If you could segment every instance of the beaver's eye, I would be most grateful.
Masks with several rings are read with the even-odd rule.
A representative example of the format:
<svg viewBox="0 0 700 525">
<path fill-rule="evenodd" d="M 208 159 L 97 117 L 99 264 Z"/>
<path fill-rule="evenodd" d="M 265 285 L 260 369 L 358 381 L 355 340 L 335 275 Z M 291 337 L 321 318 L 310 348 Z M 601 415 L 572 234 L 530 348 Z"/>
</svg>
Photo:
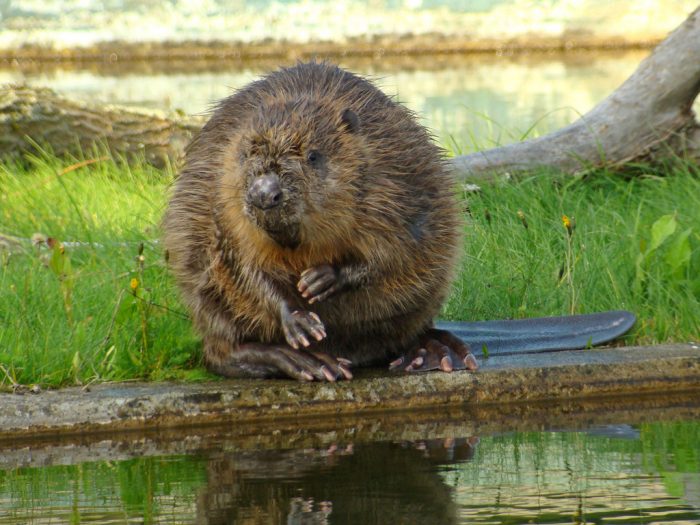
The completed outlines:
<svg viewBox="0 0 700 525">
<path fill-rule="evenodd" d="M 316 166 L 320 164 L 322 157 L 322 155 L 316 150 L 312 150 L 308 152 L 307 157 L 307 162 L 313 166 Z"/>
</svg>

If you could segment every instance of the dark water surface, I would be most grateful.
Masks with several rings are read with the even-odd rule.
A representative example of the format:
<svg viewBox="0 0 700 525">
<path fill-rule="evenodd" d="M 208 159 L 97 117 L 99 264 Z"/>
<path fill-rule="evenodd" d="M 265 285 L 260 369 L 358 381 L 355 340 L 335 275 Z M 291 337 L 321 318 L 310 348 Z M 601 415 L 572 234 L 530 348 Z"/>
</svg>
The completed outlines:
<svg viewBox="0 0 700 525">
<path fill-rule="evenodd" d="M 573 431 L 549 429 L 475 435 L 451 435 L 464 426 L 408 424 L 398 433 L 415 437 L 411 439 L 378 438 L 366 442 L 354 426 L 308 433 L 303 427 L 285 431 L 285 437 L 272 447 L 278 433 L 250 434 L 243 439 L 211 439 L 192 430 L 180 431 L 179 448 L 171 443 L 153 448 L 153 442 L 145 438 L 118 445 L 108 437 L 53 446 L 26 443 L 6 450 L 0 456 L 0 524 L 39 523 L 233 523 L 341 524 L 594 523 L 700 523 L 700 419 L 691 413 L 691 419 L 658 420 L 662 410 L 647 414 L 649 421 L 641 411 L 621 418 L 638 422 L 586 426 Z M 380 419 L 370 423 L 375 431 L 383 425 Z M 356 430 L 358 441 L 351 439 Z"/>
</svg>

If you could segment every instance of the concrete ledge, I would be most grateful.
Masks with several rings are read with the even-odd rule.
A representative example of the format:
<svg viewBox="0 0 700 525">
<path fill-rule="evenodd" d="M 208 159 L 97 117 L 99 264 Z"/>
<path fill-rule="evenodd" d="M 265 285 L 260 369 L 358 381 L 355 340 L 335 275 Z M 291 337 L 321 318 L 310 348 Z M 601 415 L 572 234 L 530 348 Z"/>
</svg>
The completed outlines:
<svg viewBox="0 0 700 525">
<path fill-rule="evenodd" d="M 71 465 L 95 461 L 117 461 L 140 457 L 221 453 L 257 453 L 267 450 L 326 450 L 371 442 L 415 442 L 487 436 L 504 432 L 554 431 L 558 430 L 577 431 L 616 428 L 627 431 L 626 427 L 652 421 L 695 420 L 700 419 L 700 394 L 691 392 L 524 403 L 495 404 L 455 407 L 443 407 L 427 410 L 363 413 L 345 416 L 261 421 L 237 425 L 226 424 L 170 428 L 98 432 L 79 434 L 40 435 L 36 437 L 22 436 L 0 440 L 0 470 L 57 465 Z"/>
<path fill-rule="evenodd" d="M 629 347 L 503 356 L 480 359 L 481 368 L 477 373 L 461 372 L 448 374 L 437 372 L 413 375 L 396 375 L 373 371 L 360 372 L 355 380 L 333 384 L 301 383 L 290 381 L 220 381 L 203 384 L 156 384 L 130 383 L 97 385 L 89 391 L 77 388 L 22 395 L 0 394 L 0 440 L 5 441 L 26 437 L 53 436 L 105 431 L 157 429 L 197 425 L 238 423 L 257 428 L 268 423 L 291 425 L 300 428 L 312 418 L 356 417 L 401 410 L 411 412 L 459 407 L 471 409 L 504 403 L 575 399 L 650 393 L 670 393 L 700 389 L 700 346 L 693 344 L 675 344 L 650 347 Z"/>
</svg>

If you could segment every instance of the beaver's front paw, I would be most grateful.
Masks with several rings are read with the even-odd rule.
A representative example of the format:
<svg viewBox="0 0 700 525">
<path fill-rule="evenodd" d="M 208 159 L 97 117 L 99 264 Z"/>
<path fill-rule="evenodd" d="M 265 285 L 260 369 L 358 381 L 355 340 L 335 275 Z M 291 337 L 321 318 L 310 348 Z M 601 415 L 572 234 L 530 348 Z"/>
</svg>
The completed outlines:
<svg viewBox="0 0 700 525">
<path fill-rule="evenodd" d="M 281 323 L 285 338 L 288 344 L 296 350 L 301 346 L 307 347 L 311 344 L 307 335 L 312 336 L 316 341 L 320 341 L 326 337 L 325 327 L 317 314 L 307 311 L 294 310 L 290 312 L 287 308 L 283 308 L 281 312 Z"/>
<path fill-rule="evenodd" d="M 307 300 L 310 304 L 324 300 L 341 290 L 345 284 L 342 278 L 341 273 L 335 266 L 324 264 L 307 269 L 303 272 L 297 285 L 297 287 L 303 298 Z"/>
</svg>

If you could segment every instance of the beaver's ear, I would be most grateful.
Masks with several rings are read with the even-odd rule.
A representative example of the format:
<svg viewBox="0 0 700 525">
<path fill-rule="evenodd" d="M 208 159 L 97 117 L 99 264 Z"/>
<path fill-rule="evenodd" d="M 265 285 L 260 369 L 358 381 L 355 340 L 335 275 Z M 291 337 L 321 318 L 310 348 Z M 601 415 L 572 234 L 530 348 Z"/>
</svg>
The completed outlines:
<svg viewBox="0 0 700 525">
<path fill-rule="evenodd" d="M 354 133 L 358 131 L 360 126 L 360 122 L 358 117 L 356 113 L 349 109 L 345 109 L 341 115 L 341 122 L 342 126 L 346 128 L 349 132 Z"/>
</svg>

